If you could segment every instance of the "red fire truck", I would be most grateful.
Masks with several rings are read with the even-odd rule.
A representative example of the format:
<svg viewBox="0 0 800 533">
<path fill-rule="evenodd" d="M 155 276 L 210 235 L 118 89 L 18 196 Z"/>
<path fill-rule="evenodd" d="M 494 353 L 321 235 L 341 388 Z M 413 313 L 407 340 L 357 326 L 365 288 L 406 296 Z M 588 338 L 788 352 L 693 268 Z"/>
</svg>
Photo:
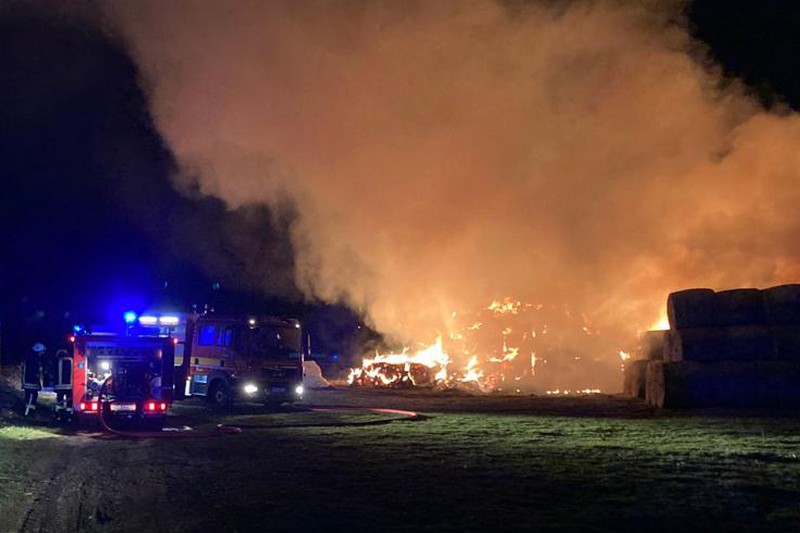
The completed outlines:
<svg viewBox="0 0 800 533">
<path fill-rule="evenodd" d="M 105 420 L 146 421 L 160 423 L 173 400 L 173 376 L 175 339 L 167 337 L 153 337 L 134 335 L 125 333 L 107 334 L 75 332 L 72 359 L 72 410 L 79 419 L 102 412 Z"/>
<path fill-rule="evenodd" d="M 303 351 L 301 327 L 297 319 L 268 316 L 225 316 L 213 314 L 167 314 L 149 313 L 139 316 L 131 312 L 125 315 L 125 327 L 109 333 L 98 332 L 114 328 L 94 328 L 88 332 L 76 326 L 71 364 L 72 381 L 71 409 L 79 419 L 102 412 L 105 420 L 146 421 L 160 422 L 174 400 L 192 396 L 204 397 L 211 404 L 224 405 L 236 399 L 259 401 L 271 406 L 294 402 L 303 397 Z"/>
</svg>

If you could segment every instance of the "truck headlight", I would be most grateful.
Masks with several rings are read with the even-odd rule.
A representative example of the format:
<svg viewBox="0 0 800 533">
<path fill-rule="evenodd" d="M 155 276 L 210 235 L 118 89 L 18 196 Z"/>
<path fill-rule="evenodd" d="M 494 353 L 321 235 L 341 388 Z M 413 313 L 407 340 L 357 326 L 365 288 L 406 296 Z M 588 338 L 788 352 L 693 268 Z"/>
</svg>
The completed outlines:
<svg viewBox="0 0 800 533">
<path fill-rule="evenodd" d="M 294 390 L 295 394 L 298 396 L 302 396 L 304 392 L 304 388 L 303 385 L 297 385 Z"/>
<path fill-rule="evenodd" d="M 256 385 L 252 384 L 248 384 L 244 385 L 243 389 L 245 393 L 250 395 L 254 394 L 258 392 L 258 388 Z"/>
</svg>

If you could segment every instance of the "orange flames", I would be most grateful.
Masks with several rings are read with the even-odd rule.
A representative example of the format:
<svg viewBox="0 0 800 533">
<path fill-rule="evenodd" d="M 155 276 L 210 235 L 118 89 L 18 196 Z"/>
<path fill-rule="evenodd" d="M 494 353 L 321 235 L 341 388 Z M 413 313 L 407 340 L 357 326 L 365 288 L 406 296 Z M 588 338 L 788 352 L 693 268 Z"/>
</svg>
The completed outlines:
<svg viewBox="0 0 800 533">
<path fill-rule="evenodd" d="M 450 318 L 463 324 L 454 324 L 453 330 L 444 338 L 440 335 L 434 343 L 415 350 L 406 348 L 398 353 L 377 354 L 363 359 L 361 366 L 351 369 L 348 381 L 351 385 L 401 388 L 405 387 L 458 388 L 483 392 L 504 391 L 508 392 L 539 391 L 549 394 L 587 394 L 601 392 L 597 387 L 562 386 L 538 379 L 537 372 L 547 373 L 550 367 L 553 374 L 564 367 L 563 359 L 569 359 L 571 365 L 580 365 L 582 358 L 580 350 L 571 351 L 563 346 L 568 335 L 563 326 L 549 329 L 540 312 L 544 306 L 527 303 L 508 297 L 493 302 L 475 315 L 453 313 Z M 587 339 L 600 335 L 584 323 L 572 327 Z M 572 316 L 566 311 L 566 315 L 573 322 Z"/>
</svg>

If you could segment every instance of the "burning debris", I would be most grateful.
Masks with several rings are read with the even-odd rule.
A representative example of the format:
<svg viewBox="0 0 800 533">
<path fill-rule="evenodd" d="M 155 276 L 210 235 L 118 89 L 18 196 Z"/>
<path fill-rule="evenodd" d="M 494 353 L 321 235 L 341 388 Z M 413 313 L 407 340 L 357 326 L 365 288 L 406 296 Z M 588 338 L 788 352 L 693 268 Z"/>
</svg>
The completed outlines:
<svg viewBox="0 0 800 533">
<path fill-rule="evenodd" d="M 559 376 L 550 375 L 549 367 L 563 367 L 566 360 L 578 365 L 586 358 L 587 351 L 568 346 L 567 340 L 579 335 L 585 338 L 597 337 L 601 333 L 590 328 L 584 321 L 574 322 L 569 312 L 564 313 L 569 328 L 548 326 L 542 313 L 544 305 L 527 303 L 509 297 L 493 302 L 475 315 L 452 313 L 453 329 L 446 338 L 440 337 L 432 344 L 415 351 L 406 348 L 397 353 L 380 354 L 364 358 L 360 367 L 351 370 L 347 383 L 357 386 L 400 388 L 421 387 L 437 389 L 462 389 L 479 392 L 524 392 L 539 391 L 551 394 L 579 394 L 600 393 L 600 388 L 558 385 Z M 546 315 L 553 317 L 552 309 Z"/>
</svg>

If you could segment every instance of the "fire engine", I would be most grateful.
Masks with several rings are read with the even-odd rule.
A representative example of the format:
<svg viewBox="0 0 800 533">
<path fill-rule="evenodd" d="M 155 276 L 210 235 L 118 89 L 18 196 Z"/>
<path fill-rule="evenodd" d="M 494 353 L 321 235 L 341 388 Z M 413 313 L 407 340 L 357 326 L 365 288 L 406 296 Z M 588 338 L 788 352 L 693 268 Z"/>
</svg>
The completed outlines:
<svg viewBox="0 0 800 533">
<path fill-rule="evenodd" d="M 69 407 L 79 419 L 102 412 L 105 420 L 117 420 L 161 422 L 173 401 L 192 396 L 203 397 L 211 404 L 224 405 L 236 399 L 257 400 L 271 406 L 294 402 L 303 397 L 303 347 L 300 323 L 296 319 L 267 316 L 226 316 L 211 314 L 138 314 L 131 312 L 125 314 L 125 327 L 116 331 L 112 328 L 92 328 L 91 333 L 76 325 L 71 362 L 71 400 Z"/>
<path fill-rule="evenodd" d="M 175 400 L 190 396 L 204 397 L 210 404 L 225 405 L 236 399 L 258 401 L 274 406 L 299 400 L 303 395 L 303 363 L 304 359 L 301 327 L 298 319 L 269 316 L 237 316 L 210 314 L 163 315 L 148 313 L 138 317 L 139 330 L 151 330 L 156 336 L 177 338 L 175 361 Z"/>
<path fill-rule="evenodd" d="M 152 337 L 132 335 L 125 333 L 88 333 L 76 330 L 73 343 L 72 362 L 72 387 L 71 408 L 79 419 L 101 412 L 106 420 L 146 421 L 158 424 L 162 422 L 165 414 L 173 400 L 173 376 L 175 339 L 167 337 Z"/>
</svg>

